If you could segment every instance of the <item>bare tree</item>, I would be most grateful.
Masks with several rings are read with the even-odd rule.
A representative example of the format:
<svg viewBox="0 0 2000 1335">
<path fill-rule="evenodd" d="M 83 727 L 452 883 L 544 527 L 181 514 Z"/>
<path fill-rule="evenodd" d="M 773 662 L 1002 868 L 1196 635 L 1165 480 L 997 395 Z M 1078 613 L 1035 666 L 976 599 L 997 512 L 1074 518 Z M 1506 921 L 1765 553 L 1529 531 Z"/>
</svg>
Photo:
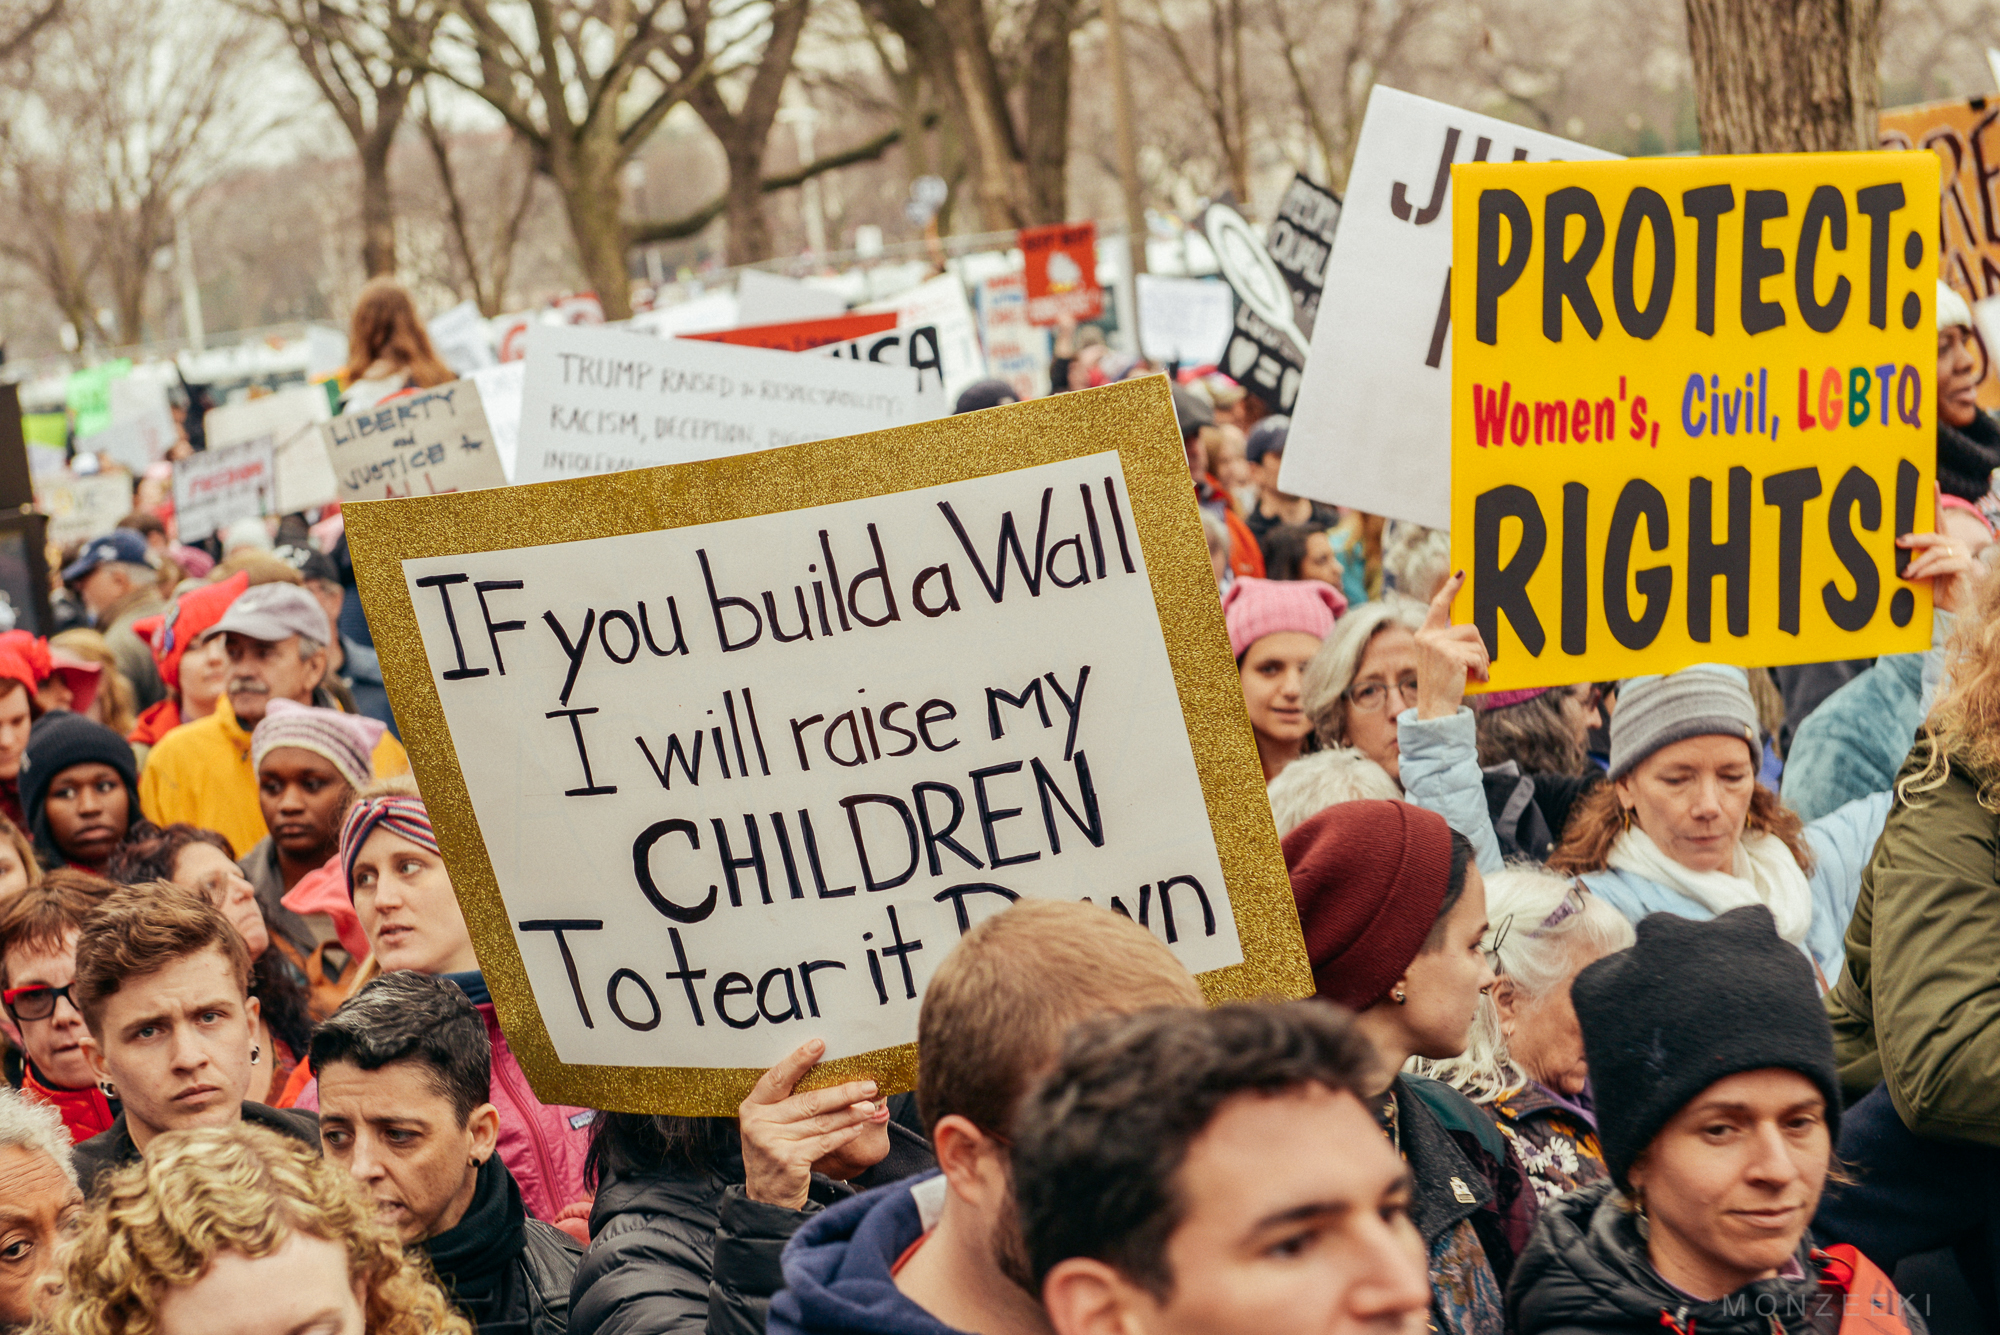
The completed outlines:
<svg viewBox="0 0 2000 1335">
<path fill-rule="evenodd" d="M 448 134 L 436 121 L 430 98 L 423 100 L 419 122 L 437 173 L 453 244 L 465 282 L 481 312 L 489 316 L 501 314 L 512 274 L 513 258 L 540 179 L 531 157 L 510 137 L 506 157 L 519 160 L 511 207 L 490 217 L 483 239 L 460 168 L 454 165 Z M 487 197 L 505 198 L 498 189 L 488 190 Z"/>
<path fill-rule="evenodd" d="M 389 157 L 445 7 L 439 0 L 245 0 L 245 5 L 279 23 L 300 62 L 353 141 L 361 167 L 361 255 L 367 276 L 392 275 L 396 272 L 395 210 L 389 175 Z"/>
<path fill-rule="evenodd" d="M 192 0 L 72 0 L 63 21 L 47 29 L 33 69 L 0 93 L 0 189 L 14 201 L 17 225 L 0 231 L 0 250 L 27 264 L 83 337 L 127 343 L 144 337 L 156 257 L 173 240 L 177 213 L 226 166 L 231 150 L 273 123 L 254 101 L 259 73 L 271 54 L 248 16 Z M 108 327 L 97 316 L 104 297 L 114 319 Z"/>
<path fill-rule="evenodd" d="M 1685 0 L 1703 148 L 1710 153 L 1861 150 L 1875 147 L 1879 109 L 1880 0 Z"/>
</svg>

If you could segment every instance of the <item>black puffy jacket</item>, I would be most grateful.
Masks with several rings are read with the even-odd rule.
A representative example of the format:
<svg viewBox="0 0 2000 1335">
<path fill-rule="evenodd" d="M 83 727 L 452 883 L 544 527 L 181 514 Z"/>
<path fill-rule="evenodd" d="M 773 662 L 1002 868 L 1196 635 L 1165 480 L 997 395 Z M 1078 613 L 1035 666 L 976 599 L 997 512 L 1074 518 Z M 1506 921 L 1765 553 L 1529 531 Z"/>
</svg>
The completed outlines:
<svg viewBox="0 0 2000 1335">
<path fill-rule="evenodd" d="M 1507 1328 L 1514 1335 L 1667 1335 L 1676 1330 L 1700 1335 L 1836 1335 L 1843 1316 L 1842 1294 L 1821 1287 L 1821 1255 L 1802 1242 L 1799 1254 L 1803 1277 L 1758 1280 L 1717 1301 L 1698 1302 L 1670 1286 L 1654 1270 L 1636 1218 L 1622 1207 L 1620 1194 L 1605 1180 L 1543 1205 L 1532 1239 L 1516 1265 L 1507 1297 Z M 1925 1335 L 1924 1323 L 1912 1308 L 1898 1311 L 1911 1335 Z"/>
<path fill-rule="evenodd" d="M 611 1175 L 598 1190 L 590 1219 L 591 1242 L 576 1273 L 569 1314 L 569 1335 L 763 1335 L 770 1296 L 784 1286 L 779 1255 L 803 1221 L 856 1191 L 890 1182 L 936 1166 L 925 1141 L 900 1121 L 891 1120 L 889 1157 L 850 1185 L 815 1175 L 806 1207 L 797 1211 L 749 1200 L 742 1187 L 743 1168 L 738 1154 L 708 1170 L 664 1169 L 641 1175 Z"/>
<path fill-rule="evenodd" d="M 458 1225 L 412 1249 L 424 1254 L 443 1289 L 479 1335 L 566 1335 L 570 1290 L 581 1250 L 569 1234 L 527 1215 L 519 1187 L 497 1155 L 480 1164 L 473 1200 Z"/>
</svg>

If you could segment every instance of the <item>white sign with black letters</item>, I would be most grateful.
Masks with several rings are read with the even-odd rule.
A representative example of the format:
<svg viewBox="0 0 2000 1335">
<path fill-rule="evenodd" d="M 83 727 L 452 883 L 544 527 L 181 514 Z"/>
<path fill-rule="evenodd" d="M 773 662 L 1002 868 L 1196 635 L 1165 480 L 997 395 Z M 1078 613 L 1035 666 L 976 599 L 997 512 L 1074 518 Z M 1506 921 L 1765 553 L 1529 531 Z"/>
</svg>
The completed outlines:
<svg viewBox="0 0 2000 1335">
<path fill-rule="evenodd" d="M 940 389 L 920 394 L 906 367 L 860 363 L 689 339 L 664 339 L 604 328 L 536 325 L 528 332 L 515 482 L 525 483 L 703 460 L 907 424 L 949 411 Z"/>
<path fill-rule="evenodd" d="M 1443 529 L 1450 519 L 1450 438 L 1449 288 L 1452 247 L 1450 168 L 1454 162 L 1615 159 L 1615 154 L 1378 85 L 1371 91 L 1321 296 L 1311 349 L 1295 404 L 1278 483 L 1286 492 Z"/>
<path fill-rule="evenodd" d="M 319 429 L 343 501 L 382 499 L 504 486 L 507 482 L 476 384 L 468 378 L 383 402 L 372 409 L 335 418 Z"/>
</svg>

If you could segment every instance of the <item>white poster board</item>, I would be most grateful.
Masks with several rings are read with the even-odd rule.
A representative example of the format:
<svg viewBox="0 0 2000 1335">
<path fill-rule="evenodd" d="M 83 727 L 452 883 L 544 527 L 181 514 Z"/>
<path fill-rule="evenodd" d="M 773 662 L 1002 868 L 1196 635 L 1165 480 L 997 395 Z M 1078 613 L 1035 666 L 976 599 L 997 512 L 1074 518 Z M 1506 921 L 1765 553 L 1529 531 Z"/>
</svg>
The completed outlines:
<svg viewBox="0 0 2000 1335">
<path fill-rule="evenodd" d="M 919 388 L 934 389 L 937 375 L 942 377 L 944 394 L 942 412 L 948 412 L 960 391 L 986 375 L 985 358 L 980 345 L 976 320 L 957 275 L 947 272 L 889 299 L 857 308 L 856 313 L 896 312 L 900 318 L 897 331 L 903 342 L 896 352 L 870 353 L 872 359 L 891 362 L 899 359 L 916 371 Z M 827 355 L 847 356 L 847 345 L 835 345 L 823 350 Z"/>
<path fill-rule="evenodd" d="M 828 318 L 846 314 L 847 302 L 839 293 L 826 290 L 793 278 L 756 269 L 741 271 L 736 291 L 737 317 L 742 325 L 758 325 Z"/>
<path fill-rule="evenodd" d="M 475 372 L 468 377 L 478 389 L 483 409 L 505 477 L 511 483 L 515 476 L 520 423 L 525 362 L 517 361 L 503 363 Z"/>
<path fill-rule="evenodd" d="M 179 439 L 178 429 L 169 411 L 162 406 L 120 419 L 115 417 L 111 425 L 100 431 L 77 441 L 76 449 L 79 454 L 102 454 L 124 469 L 134 473 L 143 473 L 150 465 L 166 458 L 168 452 Z M 114 387 L 125 381 L 113 381 Z"/>
<path fill-rule="evenodd" d="M 939 390 L 918 394 L 906 369 L 893 365 L 866 365 L 772 350 L 682 339 L 662 339 L 606 328 L 537 326 L 528 335 L 516 480 L 523 483 L 702 460 L 904 424 L 945 411 Z"/>
<path fill-rule="evenodd" d="M 270 446 L 272 460 L 270 511 L 281 514 L 302 511 L 329 504 L 339 491 L 318 435 L 318 427 L 333 415 L 325 385 L 301 385 L 253 400 L 226 405 L 210 412 L 205 419 L 206 441 L 211 452 L 247 442 L 264 441 Z"/>
<path fill-rule="evenodd" d="M 475 383 L 469 378 L 387 401 L 368 411 L 336 417 L 319 428 L 342 503 L 416 495 L 430 495 L 507 485 L 507 481 Z"/>
<path fill-rule="evenodd" d="M 428 324 L 427 329 L 438 354 L 445 363 L 462 376 L 485 367 L 497 364 L 498 360 L 490 324 L 475 302 L 466 300 L 434 317 Z"/>
<path fill-rule="evenodd" d="M 237 519 L 272 513 L 275 473 L 271 440 L 262 437 L 233 445 L 201 451 L 173 464 L 173 488 L 178 538 L 185 543 L 195 543 L 218 532 Z"/>
<path fill-rule="evenodd" d="M 1025 276 L 1019 271 L 987 277 L 980 285 L 979 317 L 986 356 L 986 375 L 1008 382 L 1018 399 L 1025 400 L 1047 393 L 1046 377 L 1050 359 L 1048 332 L 1028 320 Z"/>
<path fill-rule="evenodd" d="M 1615 159 L 1615 154 L 1378 85 L 1372 90 L 1330 259 L 1311 350 L 1295 405 L 1279 482 L 1286 492 L 1442 529 L 1450 520 L 1450 376 L 1448 298 L 1452 246 L 1451 163 Z"/>
<path fill-rule="evenodd" d="M 121 468 L 80 475 L 66 470 L 34 479 L 38 508 L 49 516 L 48 540 L 61 548 L 111 532 L 133 509 L 133 477 Z"/>
<path fill-rule="evenodd" d="M 1221 357 L 1233 330 L 1234 296 L 1228 282 L 1145 273 L 1137 276 L 1136 295 L 1140 345 L 1146 357 L 1163 364 L 1177 362 L 1186 367 L 1216 363 Z"/>
</svg>

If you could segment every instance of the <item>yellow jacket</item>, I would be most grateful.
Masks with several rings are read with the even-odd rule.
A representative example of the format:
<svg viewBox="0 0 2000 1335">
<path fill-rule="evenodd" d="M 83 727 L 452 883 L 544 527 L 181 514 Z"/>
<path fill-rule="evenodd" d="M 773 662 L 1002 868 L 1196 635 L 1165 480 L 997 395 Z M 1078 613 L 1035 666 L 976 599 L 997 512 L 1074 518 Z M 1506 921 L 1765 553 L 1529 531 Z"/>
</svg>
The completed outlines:
<svg viewBox="0 0 2000 1335">
<path fill-rule="evenodd" d="M 153 746 L 140 780 L 140 804 L 145 817 L 160 826 L 182 822 L 219 832 L 230 841 L 238 857 L 243 856 L 269 833 L 260 807 L 258 782 L 251 759 L 251 735 L 235 717 L 227 696 L 223 695 L 211 716 L 175 727 Z M 384 778 L 409 772 L 408 756 L 395 737 L 385 732 L 372 755 L 375 777 Z"/>
</svg>

